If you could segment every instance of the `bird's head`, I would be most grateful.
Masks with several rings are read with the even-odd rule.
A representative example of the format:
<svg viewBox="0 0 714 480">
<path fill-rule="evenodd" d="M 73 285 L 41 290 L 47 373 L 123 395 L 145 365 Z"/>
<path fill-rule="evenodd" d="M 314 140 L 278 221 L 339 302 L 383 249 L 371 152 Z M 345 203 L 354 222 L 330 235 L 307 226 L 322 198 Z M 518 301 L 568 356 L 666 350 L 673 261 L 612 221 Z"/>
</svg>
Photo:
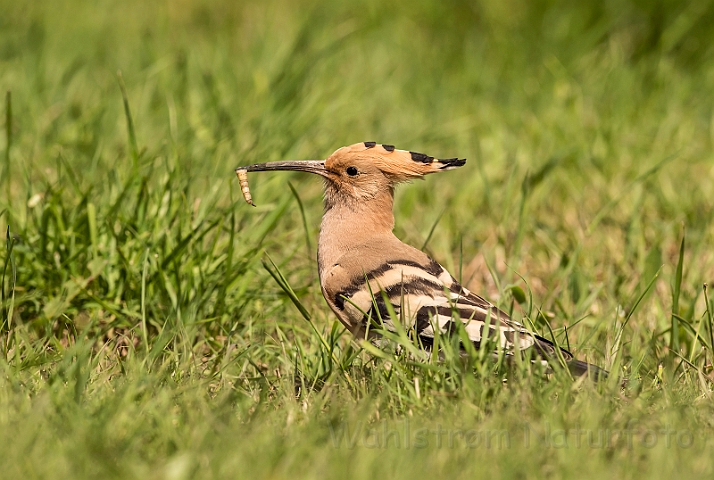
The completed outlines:
<svg viewBox="0 0 714 480">
<path fill-rule="evenodd" d="M 326 197 L 328 201 L 342 199 L 366 200 L 384 193 L 392 193 L 395 185 L 400 182 L 423 177 L 428 174 L 450 170 L 464 165 L 465 159 L 452 158 L 448 159 L 438 159 L 424 154 L 397 149 L 393 146 L 377 144 L 373 142 L 365 142 L 339 148 L 325 160 L 282 161 L 251 165 L 240 169 L 249 172 L 258 171 L 285 170 L 302 171 L 317 174 L 326 179 Z"/>
</svg>

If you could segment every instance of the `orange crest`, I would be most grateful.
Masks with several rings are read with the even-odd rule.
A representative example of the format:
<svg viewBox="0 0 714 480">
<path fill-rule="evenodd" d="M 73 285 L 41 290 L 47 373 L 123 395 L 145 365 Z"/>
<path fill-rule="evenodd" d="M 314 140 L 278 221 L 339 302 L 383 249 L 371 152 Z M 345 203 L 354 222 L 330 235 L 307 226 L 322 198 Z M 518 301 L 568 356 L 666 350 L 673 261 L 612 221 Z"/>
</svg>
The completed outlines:
<svg viewBox="0 0 714 480">
<path fill-rule="evenodd" d="M 400 181 L 423 177 L 428 174 L 455 169 L 465 164 L 466 160 L 457 158 L 439 159 L 417 152 L 396 149 L 393 145 L 378 144 L 374 142 L 364 142 L 340 148 L 327 158 L 325 162 L 326 169 L 334 172 L 343 170 L 353 164 L 361 167 L 361 171 L 371 166 L 379 170 L 394 181 Z"/>
</svg>

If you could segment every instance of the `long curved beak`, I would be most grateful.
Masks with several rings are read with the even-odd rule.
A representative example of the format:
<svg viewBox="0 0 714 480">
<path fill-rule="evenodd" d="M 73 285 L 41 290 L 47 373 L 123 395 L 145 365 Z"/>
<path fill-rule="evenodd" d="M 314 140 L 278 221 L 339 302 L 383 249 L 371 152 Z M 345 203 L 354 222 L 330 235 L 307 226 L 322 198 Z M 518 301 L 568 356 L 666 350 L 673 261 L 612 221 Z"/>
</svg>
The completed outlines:
<svg viewBox="0 0 714 480">
<path fill-rule="evenodd" d="M 245 200 L 249 204 L 255 206 L 253 202 L 248 183 L 247 172 L 270 171 L 296 171 L 316 174 L 329 179 L 329 172 L 325 169 L 325 160 L 292 160 L 290 161 L 280 161 L 255 164 L 243 167 L 239 167 L 235 171 L 240 181 L 241 190 Z"/>
<path fill-rule="evenodd" d="M 290 160 L 288 161 L 280 161 L 255 164 L 244 167 L 240 167 L 235 171 L 237 172 L 241 170 L 249 172 L 266 171 L 295 171 L 306 172 L 316 174 L 325 177 L 329 176 L 325 166 L 325 160 Z"/>
</svg>

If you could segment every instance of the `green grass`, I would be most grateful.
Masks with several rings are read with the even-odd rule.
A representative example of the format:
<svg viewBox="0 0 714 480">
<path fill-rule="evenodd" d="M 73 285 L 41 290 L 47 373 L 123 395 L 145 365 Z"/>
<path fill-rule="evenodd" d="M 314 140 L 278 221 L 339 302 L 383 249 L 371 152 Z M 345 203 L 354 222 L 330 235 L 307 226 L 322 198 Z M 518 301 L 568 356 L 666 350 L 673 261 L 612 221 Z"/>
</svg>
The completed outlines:
<svg viewBox="0 0 714 480">
<path fill-rule="evenodd" d="M 0 253 L 0 478 L 413 478 L 425 475 L 453 478 L 538 477 L 649 478 L 711 475 L 714 470 L 712 295 L 702 285 L 714 281 L 714 46 L 714 7 L 708 2 L 559 2 L 555 1 L 409 2 L 226 1 L 134 2 L 0 2 L 0 84 L 3 94 L 1 229 L 10 233 Z M 263 174 L 250 177 L 256 209 L 244 204 L 232 169 L 258 161 L 323 158 L 339 147 L 367 139 L 443 157 L 467 157 L 465 168 L 400 188 L 396 200 L 397 236 L 431 254 L 466 284 L 585 359 L 614 372 L 607 382 L 574 381 L 559 370 L 549 376 L 524 362 L 509 370 L 477 353 L 462 361 L 445 338 L 443 360 L 411 353 L 410 347 L 378 349 L 353 343 L 321 299 L 314 252 L 321 211 L 320 180 L 299 174 Z"/>
</svg>

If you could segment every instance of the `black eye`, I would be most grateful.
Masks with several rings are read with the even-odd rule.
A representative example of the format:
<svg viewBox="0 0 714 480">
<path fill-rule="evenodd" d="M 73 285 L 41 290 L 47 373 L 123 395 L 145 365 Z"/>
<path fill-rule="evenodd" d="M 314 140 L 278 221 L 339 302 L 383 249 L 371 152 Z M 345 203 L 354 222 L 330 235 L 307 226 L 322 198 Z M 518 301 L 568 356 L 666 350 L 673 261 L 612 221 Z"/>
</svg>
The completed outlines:
<svg viewBox="0 0 714 480">
<path fill-rule="evenodd" d="M 346 173 L 350 176 L 355 176 L 358 174 L 358 170 L 356 167 L 352 166 L 351 166 L 346 169 Z"/>
</svg>

